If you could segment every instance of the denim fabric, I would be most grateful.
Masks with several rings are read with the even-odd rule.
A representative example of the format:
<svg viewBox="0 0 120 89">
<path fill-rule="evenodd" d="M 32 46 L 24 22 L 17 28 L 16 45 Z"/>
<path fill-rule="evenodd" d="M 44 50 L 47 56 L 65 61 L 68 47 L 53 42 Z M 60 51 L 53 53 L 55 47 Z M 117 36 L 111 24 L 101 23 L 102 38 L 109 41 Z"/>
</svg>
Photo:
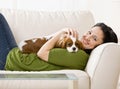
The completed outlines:
<svg viewBox="0 0 120 89">
<path fill-rule="evenodd" d="M 12 48 L 17 47 L 17 45 L 13 35 L 9 26 L 6 20 L 2 14 L 0 12 L 0 70 L 3 70 L 6 62 L 6 59 L 7 55 Z"/>
</svg>

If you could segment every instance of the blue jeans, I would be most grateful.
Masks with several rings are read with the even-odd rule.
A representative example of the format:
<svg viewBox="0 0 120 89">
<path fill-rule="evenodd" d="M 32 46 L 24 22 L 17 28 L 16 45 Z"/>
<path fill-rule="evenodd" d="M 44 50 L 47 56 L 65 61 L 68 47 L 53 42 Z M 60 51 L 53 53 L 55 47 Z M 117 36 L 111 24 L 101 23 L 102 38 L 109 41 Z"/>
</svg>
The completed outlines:
<svg viewBox="0 0 120 89">
<path fill-rule="evenodd" d="M 0 12 L 0 70 L 4 70 L 5 62 L 6 64 L 6 59 L 7 55 L 12 48 L 17 47 L 17 45 L 13 35 L 9 26 L 6 20 L 2 14 Z"/>
</svg>

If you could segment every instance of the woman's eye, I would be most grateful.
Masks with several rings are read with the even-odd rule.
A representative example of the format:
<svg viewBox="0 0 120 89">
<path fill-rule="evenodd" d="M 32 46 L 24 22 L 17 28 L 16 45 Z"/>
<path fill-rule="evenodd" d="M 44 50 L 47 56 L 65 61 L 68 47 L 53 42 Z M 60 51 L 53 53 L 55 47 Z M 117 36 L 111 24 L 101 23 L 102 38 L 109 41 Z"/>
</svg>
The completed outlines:
<svg viewBox="0 0 120 89">
<path fill-rule="evenodd" d="M 92 38 L 96 41 L 97 41 L 97 38 L 95 37 Z"/>
<path fill-rule="evenodd" d="M 98 41 L 96 40 L 98 39 L 94 38 L 95 41 Z"/>
<path fill-rule="evenodd" d="M 91 31 L 88 31 L 88 34 L 91 34 Z"/>
</svg>

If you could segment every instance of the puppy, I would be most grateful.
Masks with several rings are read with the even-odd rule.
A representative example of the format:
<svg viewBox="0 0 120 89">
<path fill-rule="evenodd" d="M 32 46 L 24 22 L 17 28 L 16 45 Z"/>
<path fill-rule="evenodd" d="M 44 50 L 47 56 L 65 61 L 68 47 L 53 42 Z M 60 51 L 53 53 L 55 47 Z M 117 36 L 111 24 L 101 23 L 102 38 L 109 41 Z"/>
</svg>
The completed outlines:
<svg viewBox="0 0 120 89">
<path fill-rule="evenodd" d="M 44 37 L 42 38 L 36 38 L 23 41 L 19 44 L 19 47 L 22 53 L 37 53 L 38 51 L 49 39 L 48 39 Z M 65 36 L 63 37 L 61 37 L 56 43 L 54 48 L 64 48 L 68 50 L 68 52 L 76 52 L 80 49 L 83 49 L 83 46 L 81 42 L 77 39 L 72 36 L 69 37 Z"/>
<path fill-rule="evenodd" d="M 68 52 L 76 52 L 80 49 L 83 49 L 83 45 L 82 44 L 79 40 L 72 36 L 68 37 L 64 37 L 60 38 L 60 41 L 59 39 L 55 46 L 55 48 L 66 48 Z"/>
</svg>

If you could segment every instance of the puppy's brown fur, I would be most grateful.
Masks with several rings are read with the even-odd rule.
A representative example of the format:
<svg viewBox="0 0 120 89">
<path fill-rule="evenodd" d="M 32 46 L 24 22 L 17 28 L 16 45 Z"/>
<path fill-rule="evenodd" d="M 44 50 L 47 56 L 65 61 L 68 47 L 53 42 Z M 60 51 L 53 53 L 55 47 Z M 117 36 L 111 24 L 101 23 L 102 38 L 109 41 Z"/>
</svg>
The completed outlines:
<svg viewBox="0 0 120 89">
<path fill-rule="evenodd" d="M 20 50 L 24 53 L 37 53 L 42 46 L 48 41 L 46 38 L 36 38 L 32 39 L 26 40 L 24 42 L 26 43 L 22 46 L 22 50 Z M 56 42 L 58 43 L 56 43 L 54 48 L 66 48 L 67 46 L 71 46 L 70 38 L 66 37 L 62 37 L 64 38 L 59 38 L 61 39 Z M 76 45 L 79 49 L 83 49 L 83 46 L 81 42 L 77 40 L 76 41 L 75 45 L 76 43 Z"/>
<path fill-rule="evenodd" d="M 22 52 L 25 53 L 37 53 L 38 51 L 48 40 L 44 38 L 35 38 L 33 39 L 25 40 L 25 42 L 26 44 L 22 46 Z M 32 41 L 35 40 L 34 42 Z"/>
</svg>

